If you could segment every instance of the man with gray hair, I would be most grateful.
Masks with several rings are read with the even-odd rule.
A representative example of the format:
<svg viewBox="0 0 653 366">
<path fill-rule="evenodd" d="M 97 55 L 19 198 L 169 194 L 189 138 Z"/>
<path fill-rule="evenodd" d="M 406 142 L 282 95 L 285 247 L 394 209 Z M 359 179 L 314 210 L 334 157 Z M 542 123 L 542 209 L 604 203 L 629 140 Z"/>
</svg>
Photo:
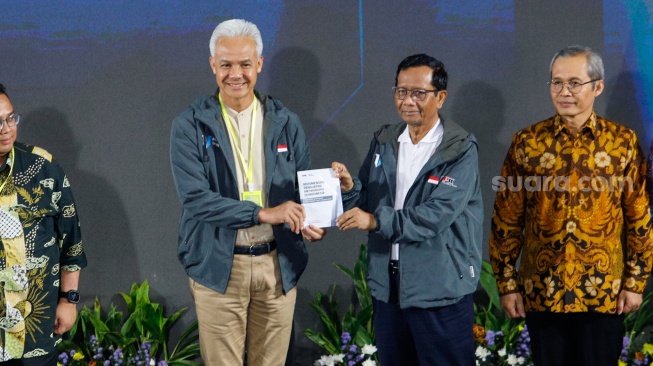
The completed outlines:
<svg viewBox="0 0 653 366">
<path fill-rule="evenodd" d="M 530 337 L 534 365 L 615 365 L 620 355 L 624 333 L 624 314 L 636 311 L 642 304 L 644 291 L 653 263 L 653 235 L 646 182 L 646 160 L 633 130 L 596 115 L 593 109 L 594 101 L 605 89 L 602 58 L 588 47 L 570 46 L 557 53 L 551 62 L 549 88 L 556 115 L 517 132 L 514 136 L 502 168 L 501 177 L 504 181 L 527 182 L 530 177 L 545 177 L 543 185 L 537 189 L 524 185 L 503 187 L 497 191 L 490 238 L 490 256 L 504 311 L 511 318 L 525 317 Z M 519 269 L 516 264 L 521 254 Z"/>
<path fill-rule="evenodd" d="M 201 353 L 205 365 L 243 365 L 246 353 L 248 366 L 284 365 L 290 340 L 296 293 L 295 286 L 307 263 L 307 252 L 303 239 L 310 241 L 321 240 L 326 231 L 312 226 L 303 228 L 305 213 L 299 202 L 297 171 L 311 169 L 310 154 L 299 118 L 276 99 L 253 89 L 263 65 L 261 34 L 255 24 L 242 20 L 228 20 L 217 25 L 210 41 L 210 64 L 219 89 L 212 95 L 200 97 L 173 121 L 171 136 L 171 165 L 182 209 L 180 224 L 178 256 L 187 273 L 199 323 Z"/>
</svg>

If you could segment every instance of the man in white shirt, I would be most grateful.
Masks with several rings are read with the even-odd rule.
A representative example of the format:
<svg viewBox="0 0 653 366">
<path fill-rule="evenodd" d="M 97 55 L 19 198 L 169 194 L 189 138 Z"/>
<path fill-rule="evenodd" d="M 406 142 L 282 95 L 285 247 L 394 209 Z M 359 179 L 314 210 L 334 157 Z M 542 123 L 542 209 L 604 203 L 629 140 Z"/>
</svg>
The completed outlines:
<svg viewBox="0 0 653 366">
<path fill-rule="evenodd" d="M 335 161 L 332 166 L 340 180 L 346 212 L 336 220 L 341 230 L 358 229 L 368 231 L 368 284 L 373 300 L 376 339 L 381 365 L 474 365 L 473 314 L 472 296 L 478 282 L 481 265 L 483 211 L 478 168 L 477 146 L 475 138 L 455 123 L 440 117 L 439 112 L 446 98 L 447 74 L 442 63 L 431 56 L 419 54 L 405 58 L 399 65 L 393 90 L 396 108 L 403 122 L 384 126 L 375 132 L 369 151 L 357 178 L 352 178 L 344 164 Z"/>
</svg>

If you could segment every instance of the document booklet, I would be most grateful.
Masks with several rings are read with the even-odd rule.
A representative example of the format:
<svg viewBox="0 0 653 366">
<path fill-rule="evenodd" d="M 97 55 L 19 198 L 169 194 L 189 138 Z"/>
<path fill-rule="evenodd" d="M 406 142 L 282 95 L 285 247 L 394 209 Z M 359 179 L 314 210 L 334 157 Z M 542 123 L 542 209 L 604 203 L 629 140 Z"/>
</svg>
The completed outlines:
<svg viewBox="0 0 653 366">
<path fill-rule="evenodd" d="M 321 228 L 327 227 L 336 226 L 336 218 L 343 213 L 342 199 L 339 180 L 331 168 L 320 169 L 301 171 L 297 172 L 301 203 L 304 207 L 306 215 L 304 226 L 314 225 Z"/>
</svg>

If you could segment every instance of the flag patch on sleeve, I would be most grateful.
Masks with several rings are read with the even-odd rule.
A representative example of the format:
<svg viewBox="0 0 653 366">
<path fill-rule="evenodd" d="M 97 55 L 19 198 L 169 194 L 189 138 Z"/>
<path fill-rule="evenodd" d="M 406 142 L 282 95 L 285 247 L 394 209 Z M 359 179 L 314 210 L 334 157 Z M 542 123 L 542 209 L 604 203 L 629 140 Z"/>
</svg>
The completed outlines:
<svg viewBox="0 0 653 366">
<path fill-rule="evenodd" d="M 288 151 L 287 144 L 280 144 L 279 146 L 278 144 L 277 151 L 280 152 L 286 152 Z"/>
</svg>

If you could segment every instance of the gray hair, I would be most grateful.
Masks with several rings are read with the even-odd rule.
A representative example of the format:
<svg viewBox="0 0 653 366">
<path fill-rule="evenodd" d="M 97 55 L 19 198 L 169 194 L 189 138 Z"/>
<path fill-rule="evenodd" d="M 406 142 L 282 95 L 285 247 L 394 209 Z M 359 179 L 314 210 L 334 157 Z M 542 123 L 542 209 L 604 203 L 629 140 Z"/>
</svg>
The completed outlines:
<svg viewBox="0 0 653 366">
<path fill-rule="evenodd" d="M 240 19 L 232 19 L 220 23 L 214 30 L 210 40 L 210 51 L 211 57 L 215 57 L 215 51 L 216 43 L 220 38 L 229 37 L 229 38 L 236 37 L 248 37 L 253 39 L 256 44 L 257 56 L 262 56 L 263 44 L 261 34 L 256 25 L 250 22 Z"/>
<path fill-rule="evenodd" d="M 587 46 L 573 45 L 574 46 L 569 46 L 557 52 L 551 61 L 550 68 L 550 77 L 552 74 L 552 67 L 556 59 L 560 57 L 574 57 L 580 55 L 585 55 L 588 62 L 588 69 L 587 67 L 588 76 L 593 80 L 604 80 L 604 65 L 601 56 L 588 47 Z M 594 88 L 594 81 L 592 85 Z"/>
</svg>

